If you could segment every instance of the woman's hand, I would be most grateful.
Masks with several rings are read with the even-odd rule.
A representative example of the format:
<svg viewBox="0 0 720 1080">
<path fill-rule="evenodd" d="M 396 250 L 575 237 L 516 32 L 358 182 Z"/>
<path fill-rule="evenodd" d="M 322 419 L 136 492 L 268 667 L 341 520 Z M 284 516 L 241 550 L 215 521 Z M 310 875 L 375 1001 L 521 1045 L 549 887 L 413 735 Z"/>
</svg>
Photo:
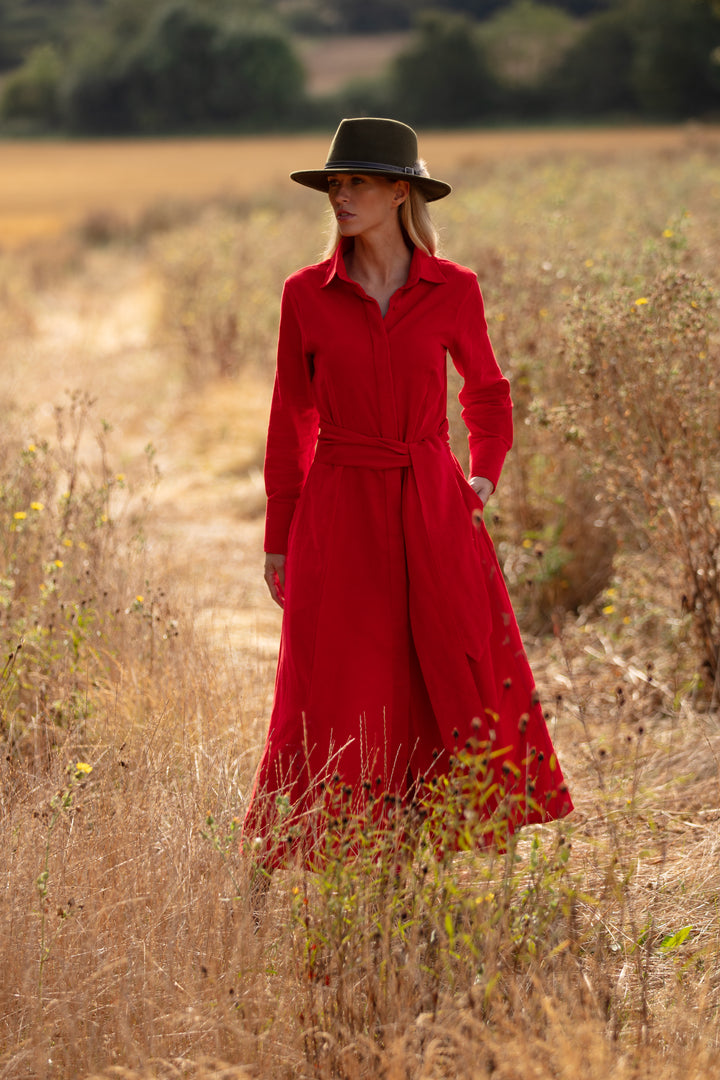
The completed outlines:
<svg viewBox="0 0 720 1080">
<path fill-rule="evenodd" d="M 469 479 L 470 485 L 482 502 L 484 506 L 487 502 L 494 489 L 494 486 L 491 481 L 483 477 L 474 476 Z"/>
<path fill-rule="evenodd" d="M 284 602 L 285 568 L 286 556 L 283 554 L 273 554 L 267 553 L 265 559 L 265 564 L 264 575 L 268 588 L 273 599 L 281 608 L 284 608 Z"/>
</svg>

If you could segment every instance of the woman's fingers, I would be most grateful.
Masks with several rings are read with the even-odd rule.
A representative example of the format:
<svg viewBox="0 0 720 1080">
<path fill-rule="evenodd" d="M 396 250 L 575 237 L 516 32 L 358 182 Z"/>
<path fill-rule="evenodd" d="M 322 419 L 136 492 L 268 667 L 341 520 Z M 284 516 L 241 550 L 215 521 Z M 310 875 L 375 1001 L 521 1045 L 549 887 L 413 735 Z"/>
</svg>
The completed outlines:
<svg viewBox="0 0 720 1080">
<path fill-rule="evenodd" d="M 285 564 L 285 555 L 277 554 L 266 554 L 264 577 L 272 598 L 281 608 L 284 608 Z"/>
<path fill-rule="evenodd" d="M 490 480 L 486 478 L 477 476 L 472 476 L 469 481 L 470 485 L 485 506 L 494 489 L 494 486 Z"/>
</svg>

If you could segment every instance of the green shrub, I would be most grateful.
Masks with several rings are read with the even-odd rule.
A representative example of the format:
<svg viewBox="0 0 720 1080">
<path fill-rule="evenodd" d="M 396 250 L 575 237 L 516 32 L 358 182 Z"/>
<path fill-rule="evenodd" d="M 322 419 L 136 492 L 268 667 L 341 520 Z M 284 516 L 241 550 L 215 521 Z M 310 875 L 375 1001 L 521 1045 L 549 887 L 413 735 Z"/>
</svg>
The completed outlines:
<svg viewBox="0 0 720 1080">
<path fill-rule="evenodd" d="M 22 66 L 10 75 L 4 84 L 0 98 L 0 117 L 5 121 L 24 123 L 44 129 L 57 127 L 59 120 L 59 110 L 58 93 L 64 66 L 56 50 L 48 44 L 33 49 Z"/>
<path fill-rule="evenodd" d="M 579 116 L 623 112 L 640 112 L 657 117 L 682 117 L 707 114 L 720 104 L 720 66 L 717 62 L 716 48 L 720 43 L 720 15 L 706 0 L 632 0 L 627 4 L 593 17 L 582 35 L 561 60 L 547 80 L 546 89 L 551 107 L 562 114 Z"/>
<path fill-rule="evenodd" d="M 666 117 L 683 117 L 703 114 L 720 105 L 720 67 L 716 51 L 720 43 L 720 16 L 706 0 L 690 3 L 685 0 L 636 0 L 637 47 L 632 68 L 632 79 L 639 106 L 647 114 Z"/>
<path fill-rule="evenodd" d="M 208 114 L 214 118 L 245 124 L 278 127 L 287 126 L 298 113 L 304 102 L 304 71 L 288 40 L 277 31 L 263 26 L 244 25 L 238 22 L 231 24 L 215 37 L 212 49 L 213 80 L 208 101 Z"/>
<path fill-rule="evenodd" d="M 498 87 L 490 71 L 487 59 L 474 22 L 462 16 L 428 13 L 420 16 L 416 38 L 407 50 L 397 57 L 391 68 L 391 93 L 396 113 L 411 123 L 434 124 L 454 124 L 473 121 L 491 114 L 498 99 Z"/>
<path fill-rule="evenodd" d="M 514 0 L 482 25 L 479 32 L 494 74 L 506 84 L 513 86 L 535 85 L 570 45 L 577 35 L 577 22 L 553 5 L 538 3 L 533 0 Z"/>
<path fill-rule="evenodd" d="M 272 25 L 253 19 L 225 18 L 212 11 L 179 1 L 156 11 L 139 34 L 116 45 L 112 39 L 102 39 L 99 48 L 84 48 L 78 55 L 64 94 L 66 124 L 73 130 L 94 132 L 113 131 L 151 132 L 235 127 L 282 126 L 291 121 L 304 101 L 304 72 L 284 33 Z"/>
<path fill-rule="evenodd" d="M 632 79 L 632 70 L 635 52 L 635 41 L 630 24 L 624 12 L 613 11 L 604 14 L 591 21 L 581 36 L 568 51 L 547 80 L 548 95 L 553 108 L 561 113 L 572 115 L 593 115 L 633 111 L 637 105 Z"/>
</svg>

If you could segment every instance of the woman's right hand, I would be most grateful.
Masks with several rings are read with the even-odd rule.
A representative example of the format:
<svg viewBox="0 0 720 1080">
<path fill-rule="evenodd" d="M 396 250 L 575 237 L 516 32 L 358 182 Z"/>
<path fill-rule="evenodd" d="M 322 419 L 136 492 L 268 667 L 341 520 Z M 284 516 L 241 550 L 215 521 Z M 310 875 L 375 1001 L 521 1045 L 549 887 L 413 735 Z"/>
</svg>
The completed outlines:
<svg viewBox="0 0 720 1080">
<path fill-rule="evenodd" d="M 472 476 L 469 480 L 470 485 L 485 507 L 490 496 L 494 490 L 494 486 L 490 480 L 486 478 L 478 476 Z"/>
<path fill-rule="evenodd" d="M 273 554 L 267 553 L 265 557 L 265 564 L 264 575 L 268 588 L 273 599 L 281 608 L 284 608 L 285 564 L 287 557 L 283 554 Z"/>
</svg>

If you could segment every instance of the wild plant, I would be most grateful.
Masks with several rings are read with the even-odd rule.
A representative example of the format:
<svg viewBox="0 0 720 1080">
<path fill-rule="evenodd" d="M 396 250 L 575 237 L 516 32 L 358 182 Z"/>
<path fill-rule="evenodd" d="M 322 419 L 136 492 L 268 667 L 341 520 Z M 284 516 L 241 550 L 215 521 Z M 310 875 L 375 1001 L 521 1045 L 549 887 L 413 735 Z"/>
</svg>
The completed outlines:
<svg viewBox="0 0 720 1080">
<path fill-rule="evenodd" d="M 93 401 L 85 394 L 76 394 L 55 410 L 56 438 L 24 441 L 9 436 L 0 468 L 0 513 L 4 522 L 0 535 L 0 637 L 5 659 L 0 690 L 0 731 L 11 753 L 24 750 L 47 751 L 65 729 L 80 732 L 97 705 L 97 690 L 119 674 L 127 622 L 148 628 L 135 636 L 151 667 L 158 639 L 172 637 L 176 628 L 163 609 L 162 598 L 145 588 L 137 554 L 141 545 L 128 543 L 127 533 L 117 526 L 127 506 L 128 493 L 124 474 L 112 470 L 108 450 L 109 424 L 101 423 L 94 428 L 94 465 L 87 463 Z M 152 474 L 152 450 L 148 462 Z"/>
<path fill-rule="evenodd" d="M 37 988 L 39 1005 L 42 1010 L 43 996 L 43 978 L 45 969 L 55 938 L 60 932 L 64 921 L 71 916 L 73 908 L 72 902 L 58 909 L 57 914 L 60 920 L 52 936 L 48 936 L 48 924 L 50 881 L 50 856 L 54 830 L 63 815 L 72 813 L 77 791 L 92 771 L 92 766 L 86 762 L 78 761 L 67 766 L 68 779 L 65 787 L 51 798 L 49 807 L 44 811 L 46 839 L 42 868 L 36 880 L 36 885 L 39 907 L 39 947 Z"/>
<path fill-rule="evenodd" d="M 675 591 L 676 610 L 692 623 L 710 697 L 717 677 L 720 659 L 720 401 L 718 338 L 718 303 L 716 290 L 699 276 L 671 265 L 655 266 L 633 286 L 623 285 L 594 296 L 579 291 L 567 317 L 565 354 L 571 374 L 566 401 L 557 405 L 556 416 L 563 417 L 565 437 L 589 470 L 605 501 L 613 508 L 614 526 L 633 545 L 641 544 L 654 553 L 659 563 L 678 568 L 680 575 Z"/>
<path fill-rule="evenodd" d="M 550 964 L 580 942 L 575 922 L 575 887 L 570 870 L 570 829 L 553 838 L 536 831 L 528 842 L 507 835 L 507 822 L 501 808 L 491 821 L 469 810 L 478 793 L 467 772 L 469 761 L 459 759 L 453 775 L 404 806 L 391 795 L 356 810 L 342 785 L 317 812 L 324 825 L 303 869 L 280 872 L 280 888 L 289 907 L 293 979 L 297 989 L 296 1006 L 305 1059 L 318 1077 L 363 1075 L 386 1066 L 390 1034 L 422 1015 L 430 1028 L 448 1003 L 470 993 L 480 1016 L 488 1016 L 494 999 L 504 999 L 517 979 L 522 979 L 536 965 Z M 270 881 L 270 911 L 278 886 Z M 258 921 L 261 935 L 266 911 Z"/>
</svg>

